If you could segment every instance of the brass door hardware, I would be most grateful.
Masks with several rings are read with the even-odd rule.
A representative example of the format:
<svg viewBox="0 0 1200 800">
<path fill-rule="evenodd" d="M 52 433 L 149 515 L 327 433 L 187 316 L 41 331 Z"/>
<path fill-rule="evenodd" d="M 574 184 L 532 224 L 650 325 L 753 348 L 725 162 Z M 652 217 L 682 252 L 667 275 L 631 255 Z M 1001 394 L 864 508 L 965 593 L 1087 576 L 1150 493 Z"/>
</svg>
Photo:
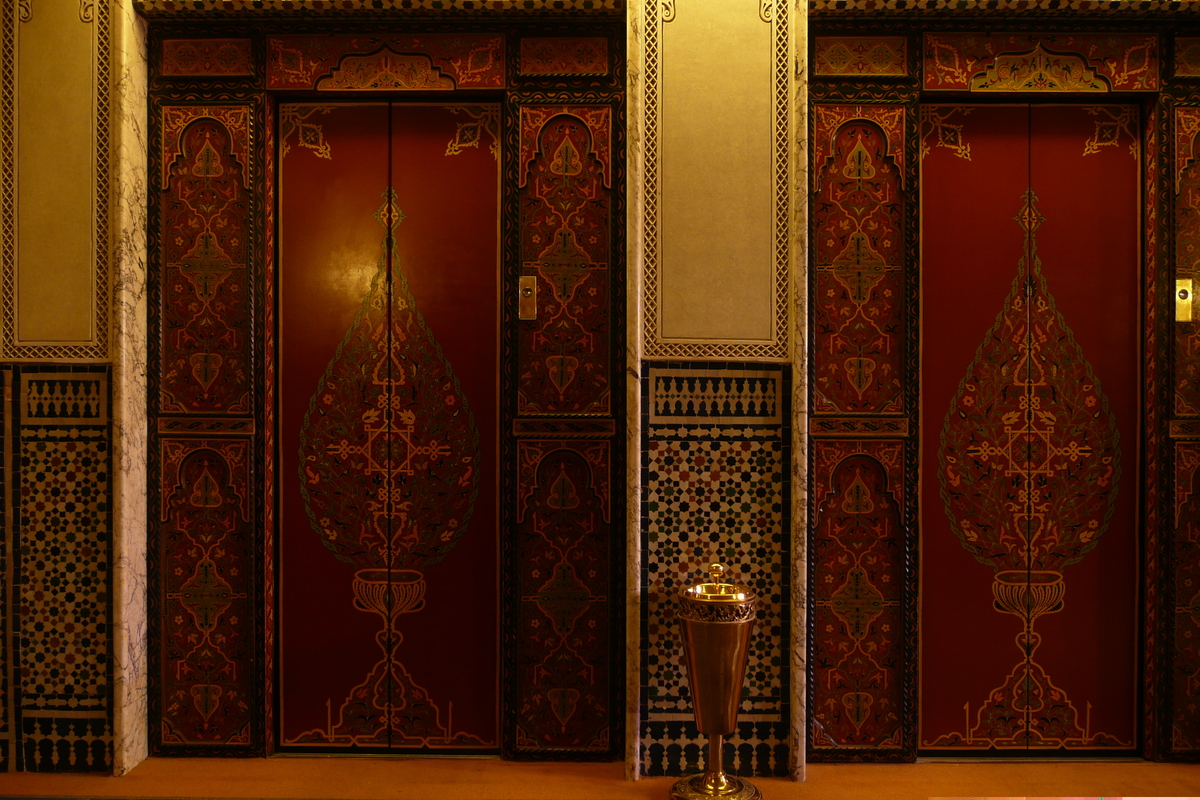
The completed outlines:
<svg viewBox="0 0 1200 800">
<path fill-rule="evenodd" d="M 519 280 L 519 320 L 535 320 L 537 316 L 537 276 L 521 276 Z"/>
<path fill-rule="evenodd" d="M 1175 318 L 1176 322 L 1191 322 L 1193 318 L 1192 314 L 1193 298 L 1193 279 L 1178 279 L 1176 283 Z"/>
</svg>

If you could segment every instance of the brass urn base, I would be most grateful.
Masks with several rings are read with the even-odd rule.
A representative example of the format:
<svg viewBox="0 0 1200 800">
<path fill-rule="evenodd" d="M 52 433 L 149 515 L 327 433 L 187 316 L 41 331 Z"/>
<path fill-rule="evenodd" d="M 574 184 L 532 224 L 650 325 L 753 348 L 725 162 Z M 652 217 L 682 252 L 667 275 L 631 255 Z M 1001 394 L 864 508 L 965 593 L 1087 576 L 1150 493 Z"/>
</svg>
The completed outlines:
<svg viewBox="0 0 1200 800">
<path fill-rule="evenodd" d="M 673 786 L 670 793 L 671 800 L 698 800 L 716 798 L 723 800 L 762 800 L 762 795 L 758 788 L 748 781 L 727 775 L 722 775 L 724 786 L 713 786 L 708 774 L 700 774 L 680 779 Z"/>
</svg>

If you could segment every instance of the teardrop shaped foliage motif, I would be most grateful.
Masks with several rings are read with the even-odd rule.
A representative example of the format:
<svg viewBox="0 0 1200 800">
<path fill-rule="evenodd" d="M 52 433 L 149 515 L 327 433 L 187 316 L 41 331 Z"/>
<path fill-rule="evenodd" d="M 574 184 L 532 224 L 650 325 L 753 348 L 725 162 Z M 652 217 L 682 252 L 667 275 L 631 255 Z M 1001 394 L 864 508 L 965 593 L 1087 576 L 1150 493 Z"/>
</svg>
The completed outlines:
<svg viewBox="0 0 1200 800">
<path fill-rule="evenodd" d="M 467 528 L 478 489 L 479 435 L 465 397 L 449 363 L 418 309 L 386 235 L 378 268 L 361 307 L 313 394 L 300 431 L 300 479 L 306 510 L 315 531 L 338 558 L 362 568 L 418 569 L 441 560 Z M 394 193 L 390 188 L 376 217 L 391 234 L 405 217 L 394 207 Z"/>
<path fill-rule="evenodd" d="M 1037 196 L 1029 190 L 1016 220 L 1027 236 L 1027 248 L 1003 307 L 960 384 L 944 423 L 938 456 L 942 499 L 954 533 L 975 558 L 999 571 L 1022 569 L 1057 570 L 1076 562 L 1095 546 L 1113 514 L 1120 474 L 1120 454 L 1115 420 L 1093 371 L 1051 296 L 1036 251 L 1036 231 L 1044 219 L 1036 209 Z"/>
</svg>

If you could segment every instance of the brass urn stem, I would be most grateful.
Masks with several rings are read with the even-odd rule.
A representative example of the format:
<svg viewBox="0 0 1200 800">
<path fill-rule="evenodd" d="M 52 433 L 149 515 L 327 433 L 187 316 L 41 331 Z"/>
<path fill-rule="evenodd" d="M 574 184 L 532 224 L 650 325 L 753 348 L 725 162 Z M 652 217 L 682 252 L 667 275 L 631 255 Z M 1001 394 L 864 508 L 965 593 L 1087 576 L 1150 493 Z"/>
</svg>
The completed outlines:
<svg viewBox="0 0 1200 800">
<path fill-rule="evenodd" d="M 702 786 L 704 790 L 712 794 L 722 794 L 728 791 L 730 783 L 723 768 L 723 756 L 724 734 L 712 734 L 709 738 L 709 750 L 707 762 L 707 768 L 703 780 Z"/>
</svg>

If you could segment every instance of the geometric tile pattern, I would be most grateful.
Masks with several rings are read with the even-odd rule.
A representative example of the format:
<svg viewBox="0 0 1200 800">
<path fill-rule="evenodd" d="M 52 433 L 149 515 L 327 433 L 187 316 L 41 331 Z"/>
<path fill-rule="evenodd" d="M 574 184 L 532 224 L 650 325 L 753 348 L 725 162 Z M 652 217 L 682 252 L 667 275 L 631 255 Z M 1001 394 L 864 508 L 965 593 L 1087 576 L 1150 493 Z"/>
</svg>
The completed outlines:
<svg viewBox="0 0 1200 800">
<path fill-rule="evenodd" d="M 110 470 L 109 379 L 108 367 L 15 367 L 10 375 L 17 390 L 6 420 L 6 484 L 14 489 L 7 519 L 13 522 L 5 555 L 19 553 L 19 564 L 6 560 L 5 581 L 14 580 L 4 597 L 16 596 L 6 619 L 18 634 L 13 659 L 19 667 L 17 718 L 11 722 L 18 737 L 16 768 L 28 771 L 73 771 L 104 770 L 111 766 L 112 733 L 111 682 Z"/>
<path fill-rule="evenodd" d="M 761 599 L 743 686 L 737 732 L 726 742 L 726 768 L 741 775 L 787 775 L 788 757 L 789 684 L 784 653 L 789 652 L 788 615 L 783 599 L 789 596 L 787 573 L 791 561 L 785 534 L 789 500 L 785 478 L 790 465 L 787 419 L 788 377 L 783 368 L 764 365 L 670 364 L 644 367 L 645 435 L 643 443 L 643 591 L 641 771 L 648 775 L 682 775 L 703 769 L 706 738 L 696 731 L 675 607 L 679 590 L 703 577 L 705 566 L 717 559 L 728 566 L 730 579 L 750 586 Z"/>
</svg>

